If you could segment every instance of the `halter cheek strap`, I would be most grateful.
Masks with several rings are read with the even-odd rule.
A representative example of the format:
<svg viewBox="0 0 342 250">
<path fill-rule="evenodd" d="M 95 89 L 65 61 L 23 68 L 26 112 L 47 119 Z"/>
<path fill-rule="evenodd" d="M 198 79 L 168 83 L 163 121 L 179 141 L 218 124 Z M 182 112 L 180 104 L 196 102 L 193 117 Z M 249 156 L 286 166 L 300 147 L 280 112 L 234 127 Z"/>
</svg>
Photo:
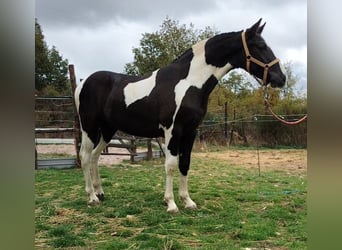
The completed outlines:
<svg viewBox="0 0 342 250">
<path fill-rule="evenodd" d="M 267 77 L 269 68 L 270 68 L 274 65 L 280 61 L 278 58 L 275 59 L 269 63 L 266 64 L 255 58 L 250 54 L 247 44 L 245 36 L 245 32 L 242 32 L 241 37 L 242 35 L 242 42 L 246 57 L 246 69 L 250 74 L 250 63 L 252 62 L 258 65 L 263 68 L 264 68 L 263 77 L 263 84 L 266 85 L 267 85 Z"/>
<path fill-rule="evenodd" d="M 250 74 L 250 63 L 252 62 L 258 65 L 263 68 L 264 68 L 263 77 L 263 84 L 265 88 L 267 84 L 267 76 L 269 68 L 271 67 L 280 61 L 278 58 L 274 59 L 274 60 L 267 64 L 266 64 L 255 58 L 250 54 L 246 41 L 245 34 L 245 32 L 242 32 L 242 41 L 246 57 L 246 69 Z M 265 95 L 264 100 L 265 107 L 267 107 L 271 114 L 278 120 L 283 123 L 287 125 L 295 125 L 300 123 L 306 120 L 307 119 L 307 115 L 296 121 L 286 121 L 282 118 L 274 113 L 271 108 L 271 106 Z M 259 80 L 257 80 L 260 84 L 261 84 Z"/>
</svg>

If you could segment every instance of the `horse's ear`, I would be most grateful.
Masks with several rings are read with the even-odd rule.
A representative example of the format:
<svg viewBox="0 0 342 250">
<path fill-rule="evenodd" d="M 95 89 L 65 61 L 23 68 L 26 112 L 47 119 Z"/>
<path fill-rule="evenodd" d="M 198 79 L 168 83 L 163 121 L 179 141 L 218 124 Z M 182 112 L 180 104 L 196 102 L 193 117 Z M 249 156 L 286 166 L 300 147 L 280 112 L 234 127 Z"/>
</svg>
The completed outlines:
<svg viewBox="0 0 342 250">
<path fill-rule="evenodd" d="M 261 22 L 262 18 L 260 18 L 256 23 L 246 30 L 246 34 L 247 33 L 252 35 L 258 33 L 262 33 L 260 32 L 259 31 L 260 27 L 259 26 Z M 264 24 L 261 28 L 261 32 L 263 28 L 264 26 Z"/>
<path fill-rule="evenodd" d="M 258 27 L 257 32 L 257 33 L 261 34 L 266 24 L 266 21 L 262 26 Z"/>
</svg>

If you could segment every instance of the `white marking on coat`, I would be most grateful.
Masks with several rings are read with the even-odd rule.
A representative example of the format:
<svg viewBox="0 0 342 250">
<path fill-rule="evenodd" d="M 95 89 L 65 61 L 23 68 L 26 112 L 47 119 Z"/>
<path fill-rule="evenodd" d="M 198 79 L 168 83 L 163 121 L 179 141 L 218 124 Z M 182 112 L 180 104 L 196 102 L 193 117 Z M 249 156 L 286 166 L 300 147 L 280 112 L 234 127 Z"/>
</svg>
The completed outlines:
<svg viewBox="0 0 342 250">
<path fill-rule="evenodd" d="M 188 176 L 183 176 L 181 173 L 180 177 L 179 190 L 179 195 L 181 199 L 184 203 L 185 204 L 185 208 L 196 209 L 197 207 L 196 203 L 191 199 L 188 192 L 187 177 Z"/>
<path fill-rule="evenodd" d="M 168 207 L 167 211 L 171 213 L 176 213 L 178 210 L 176 203 L 175 205 L 173 190 L 173 175 L 177 167 L 178 157 L 171 154 L 170 150 L 168 148 L 169 143 L 172 136 L 171 134 L 172 130 L 171 128 L 169 129 L 165 129 L 164 127 L 165 135 L 165 165 L 166 181 L 166 185 L 165 190 L 164 199 L 168 206 Z"/>
<path fill-rule="evenodd" d="M 173 116 L 173 122 L 171 128 L 172 130 L 175 118 L 181 105 L 181 103 L 188 89 L 192 86 L 197 87 L 195 88 L 201 89 L 205 83 L 213 74 L 218 80 L 224 76 L 232 67 L 232 65 L 228 63 L 223 67 L 220 68 L 215 66 L 209 65 L 206 63 L 205 56 L 205 45 L 208 40 L 203 40 L 193 46 L 193 50 L 194 56 L 191 62 L 187 78 L 183 79 L 176 85 L 175 90 L 175 94 L 176 110 Z"/>
<path fill-rule="evenodd" d="M 94 146 L 94 145 L 91 140 L 88 136 L 83 130 L 82 132 L 82 142 L 80 150 L 80 156 L 81 164 L 83 171 L 85 179 L 85 189 L 89 196 L 89 204 L 94 204 L 99 203 L 99 201 L 98 196 L 97 198 L 92 182 L 93 184 L 92 177 L 92 166 L 91 159 L 92 155 L 88 152 L 91 152 Z"/>
<path fill-rule="evenodd" d="M 127 107 L 138 100 L 139 100 L 149 95 L 156 84 L 156 77 L 158 70 L 157 70 L 153 72 L 151 76 L 147 78 L 137 82 L 133 82 L 128 84 L 127 85 L 124 89 L 124 94 L 126 107 Z"/>
<path fill-rule="evenodd" d="M 79 111 L 79 106 L 80 102 L 79 99 L 80 93 L 83 87 L 83 85 L 85 81 L 83 81 L 79 83 L 76 87 L 74 95 L 76 108 L 77 110 L 78 113 Z"/>
</svg>

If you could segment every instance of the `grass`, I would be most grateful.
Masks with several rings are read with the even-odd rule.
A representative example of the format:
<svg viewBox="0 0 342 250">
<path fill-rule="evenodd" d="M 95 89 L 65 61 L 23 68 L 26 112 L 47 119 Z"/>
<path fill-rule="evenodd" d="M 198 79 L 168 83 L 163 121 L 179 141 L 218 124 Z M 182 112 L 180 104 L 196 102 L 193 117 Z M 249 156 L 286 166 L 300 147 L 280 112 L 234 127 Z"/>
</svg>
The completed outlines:
<svg viewBox="0 0 342 250">
<path fill-rule="evenodd" d="M 198 157 L 194 153 L 189 180 L 190 194 L 199 207 L 194 211 L 184 209 L 177 196 L 176 201 L 181 211 L 177 215 L 166 214 L 166 205 L 162 202 L 164 190 L 164 169 L 162 161 L 144 162 L 137 166 L 123 164 L 110 167 L 100 167 L 106 199 L 101 205 L 92 207 L 86 205 L 87 199 L 84 189 L 83 173 L 80 169 L 62 170 L 40 170 L 36 172 L 36 204 L 35 215 L 36 235 L 35 244 L 37 249 L 54 248 L 128 249 L 244 249 L 248 248 L 265 249 L 306 249 L 307 238 L 306 227 L 306 198 L 307 180 L 306 176 L 291 175 L 281 171 L 264 171 L 259 178 L 257 170 L 231 166 L 226 162 Z M 178 178 L 175 178 L 175 195 L 178 191 Z"/>
</svg>

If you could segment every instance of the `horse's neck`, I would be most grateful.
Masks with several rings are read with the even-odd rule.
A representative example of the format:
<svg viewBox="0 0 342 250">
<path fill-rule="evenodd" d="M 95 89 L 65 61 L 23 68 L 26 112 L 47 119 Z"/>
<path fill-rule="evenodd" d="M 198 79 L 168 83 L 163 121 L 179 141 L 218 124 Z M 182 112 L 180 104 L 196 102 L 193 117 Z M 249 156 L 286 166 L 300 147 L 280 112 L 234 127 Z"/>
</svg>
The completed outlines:
<svg viewBox="0 0 342 250">
<path fill-rule="evenodd" d="M 229 63 L 228 63 L 221 67 L 218 67 L 207 63 L 205 55 L 205 46 L 208 40 L 208 39 L 199 42 L 192 47 L 194 55 L 190 63 L 189 73 L 187 79 L 192 83 L 190 84 L 200 88 L 212 77 L 215 77 L 218 81 L 229 71 L 234 67 Z"/>
</svg>

